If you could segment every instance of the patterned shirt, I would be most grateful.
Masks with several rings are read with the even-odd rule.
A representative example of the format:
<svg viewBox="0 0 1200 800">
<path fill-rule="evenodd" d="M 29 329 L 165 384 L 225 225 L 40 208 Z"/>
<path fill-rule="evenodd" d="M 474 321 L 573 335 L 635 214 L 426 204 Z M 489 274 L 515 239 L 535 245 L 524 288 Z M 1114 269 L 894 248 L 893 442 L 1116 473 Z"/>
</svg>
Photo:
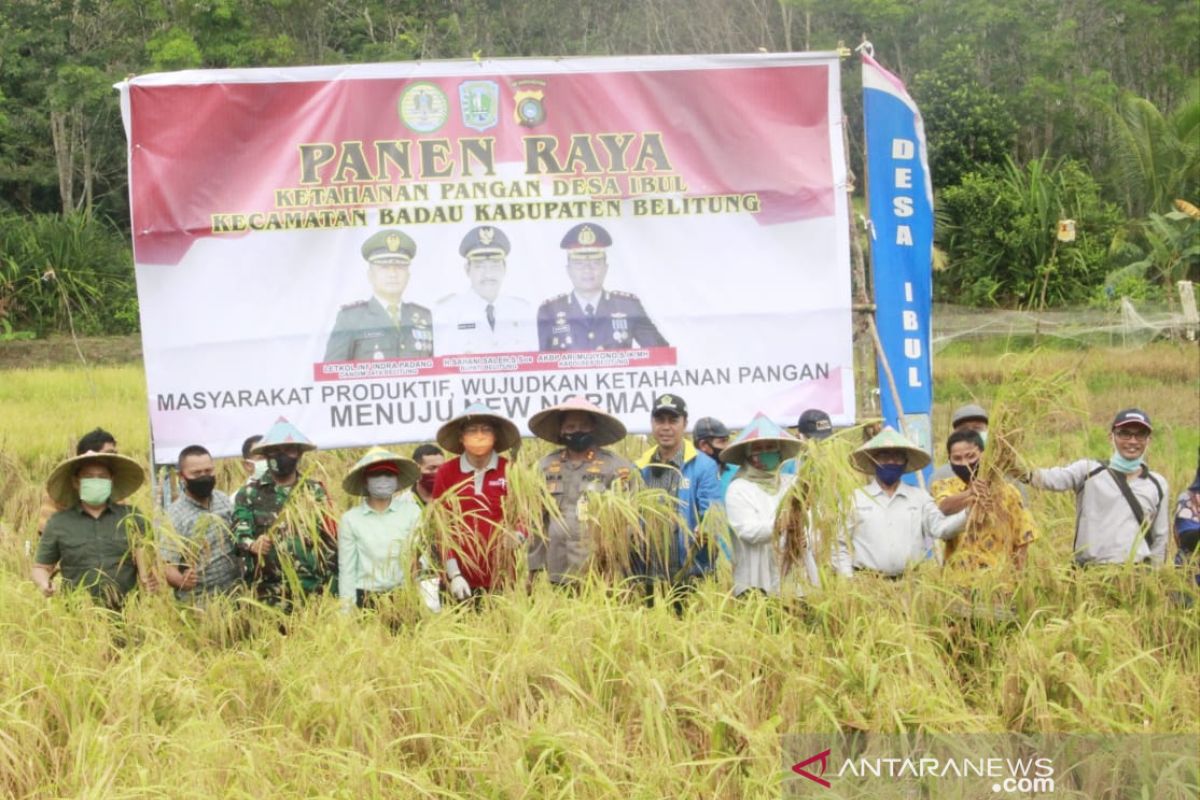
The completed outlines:
<svg viewBox="0 0 1200 800">
<path fill-rule="evenodd" d="M 974 502 L 968 512 L 951 516 L 957 522 L 946 542 L 945 563 L 948 567 L 972 569 L 993 567 L 1004 563 L 1021 548 L 1026 546 L 1038 537 L 1034 521 L 1028 509 L 1024 506 L 1019 490 L 1010 483 L 992 483 L 993 496 L 992 507 L 986 511 Z M 931 488 L 935 501 L 939 503 L 946 498 L 967 491 L 968 487 L 958 476 L 933 482 Z"/>
<path fill-rule="evenodd" d="M 219 490 L 213 492 L 207 509 L 185 493 L 168 507 L 167 514 L 173 531 L 159 531 L 159 555 L 165 562 L 185 567 L 197 575 L 197 585 L 191 590 L 175 590 L 176 598 L 185 602 L 206 594 L 226 592 L 241 584 L 243 568 L 237 553 L 232 533 L 233 504 L 229 496 Z"/>
</svg>

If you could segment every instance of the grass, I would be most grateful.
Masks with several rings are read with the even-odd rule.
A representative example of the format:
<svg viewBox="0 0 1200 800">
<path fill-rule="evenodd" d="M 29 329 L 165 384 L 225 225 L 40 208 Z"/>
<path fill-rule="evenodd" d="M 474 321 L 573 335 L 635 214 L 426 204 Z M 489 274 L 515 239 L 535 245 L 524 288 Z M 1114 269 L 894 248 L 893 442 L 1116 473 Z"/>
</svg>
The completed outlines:
<svg viewBox="0 0 1200 800">
<path fill-rule="evenodd" d="M 482 611 L 424 615 L 415 596 L 375 616 L 342 616 L 333 602 L 307 606 L 286 620 L 251 604 L 214 605 L 201 614 L 180 609 L 165 595 L 138 597 L 120 619 L 69 598 L 46 602 L 27 579 L 25 541 L 33 538 L 41 480 L 77 435 L 99 424 L 115 432 L 123 451 L 146 460 L 145 391 L 140 369 L 132 366 L 7 371 L 0 380 L 0 717 L 0 796 L 159 797 L 682 797 L 733 798 L 781 796 L 781 742 L 787 733 L 828 732 L 1200 733 L 1200 610 L 1179 608 L 1170 597 L 1190 590 L 1181 572 L 1078 574 L 1067 567 L 1074 513 L 1071 496 L 1034 493 L 1034 511 L 1044 531 L 1011 595 L 997 582 L 981 581 L 971 602 L 929 567 L 914 581 L 831 583 L 800 606 L 729 598 L 728 564 L 678 619 L 666 603 L 649 608 L 595 584 L 573 597 L 545 585 L 491 599 Z M 1027 370 L 1043 377 L 1066 371 L 1084 388 L 1082 410 L 1050 415 L 1044 435 L 1025 433 L 1023 455 L 1036 465 L 1107 453 L 1104 431 L 1117 407 L 1140 404 L 1156 421 L 1150 460 L 1170 481 L 1173 497 L 1196 470 L 1199 364 L 1194 346 L 1158 345 L 1138 351 L 1045 352 Z M 939 359 L 936 425 L 943 434 L 951 407 L 971 397 L 989 403 L 1008 372 L 992 360 L 958 350 Z M 340 477 L 359 453 L 321 453 L 314 464 L 341 509 Z M 1120 778 L 1156 797 L 1173 795 L 1130 771 Z M 1075 796 L 1095 796 L 1120 782 L 1106 773 Z M 998 599 L 1017 610 L 1009 623 L 986 613 Z M 530 464 L 549 447 L 527 441 L 519 461 Z M 627 508 L 596 510 L 627 526 Z M 221 483 L 232 487 L 237 471 L 226 464 Z M 620 448 L 634 454 L 642 444 L 631 437 Z"/>
</svg>

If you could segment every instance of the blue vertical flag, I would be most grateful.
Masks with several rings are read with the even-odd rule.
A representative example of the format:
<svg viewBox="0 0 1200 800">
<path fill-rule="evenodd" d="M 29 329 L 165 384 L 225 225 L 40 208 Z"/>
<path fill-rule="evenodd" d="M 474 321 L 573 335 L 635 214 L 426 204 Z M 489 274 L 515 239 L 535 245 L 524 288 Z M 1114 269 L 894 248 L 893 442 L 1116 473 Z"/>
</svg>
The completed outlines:
<svg viewBox="0 0 1200 800">
<path fill-rule="evenodd" d="M 868 200 L 872 235 L 873 282 L 877 325 L 884 352 L 894 376 L 903 413 L 902 419 L 881 363 L 879 370 L 882 407 L 885 421 L 932 454 L 931 429 L 932 389 L 931 380 L 931 317 L 933 222 L 932 193 L 923 122 L 916 105 L 899 79 L 863 53 L 863 78 Z"/>
</svg>

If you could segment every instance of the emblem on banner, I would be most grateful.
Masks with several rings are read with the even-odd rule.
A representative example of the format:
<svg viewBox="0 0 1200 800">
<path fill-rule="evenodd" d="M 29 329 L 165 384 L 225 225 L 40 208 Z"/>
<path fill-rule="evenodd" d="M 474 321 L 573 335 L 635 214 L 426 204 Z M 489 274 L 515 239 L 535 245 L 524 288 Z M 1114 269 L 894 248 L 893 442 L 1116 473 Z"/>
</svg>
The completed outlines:
<svg viewBox="0 0 1200 800">
<path fill-rule="evenodd" d="M 398 102 L 398 113 L 403 123 L 412 130 L 419 133 L 429 133 L 437 131 L 445 124 L 449 115 L 449 101 L 444 91 L 435 84 L 423 81 L 411 84 L 404 90 Z"/>
<path fill-rule="evenodd" d="M 481 132 L 498 125 L 499 85 L 493 81 L 464 81 L 459 86 L 460 109 L 464 126 L 477 131 Z"/>
<path fill-rule="evenodd" d="M 546 113 L 543 101 L 545 81 L 521 81 L 513 84 L 514 92 L 514 115 L 516 122 L 525 127 L 534 127 L 544 122 L 546 118 Z"/>
</svg>

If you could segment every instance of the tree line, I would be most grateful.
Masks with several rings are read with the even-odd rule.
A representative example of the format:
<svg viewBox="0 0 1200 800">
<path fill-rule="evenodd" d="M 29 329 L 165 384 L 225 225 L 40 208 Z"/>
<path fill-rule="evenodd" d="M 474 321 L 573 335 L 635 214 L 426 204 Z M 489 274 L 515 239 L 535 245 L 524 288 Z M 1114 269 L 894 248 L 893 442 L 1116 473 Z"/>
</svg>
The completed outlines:
<svg viewBox="0 0 1200 800">
<path fill-rule="evenodd" d="M 0 337 L 61 330 L 69 317 L 86 332 L 128 332 L 138 325 L 129 250 L 125 145 L 114 83 L 130 75 L 184 69 L 499 57 L 743 52 L 850 49 L 869 37 L 879 61 L 904 79 L 922 109 L 927 129 L 938 211 L 937 293 L 979 305 L 1023 306 L 1104 301 L 1110 296 L 1163 297 L 1176 279 L 1200 277 L 1200 68 L 1200 0 L 1019 0 L 1003 4 L 974 0 L 529 0 L 517 4 L 490 0 L 9 0 L 0 7 Z M 842 74 L 853 167 L 861 166 L 861 96 L 857 59 L 846 58 Z M 1054 247 L 1052 227 L 1063 216 L 1077 220 L 1076 243 Z"/>
</svg>

